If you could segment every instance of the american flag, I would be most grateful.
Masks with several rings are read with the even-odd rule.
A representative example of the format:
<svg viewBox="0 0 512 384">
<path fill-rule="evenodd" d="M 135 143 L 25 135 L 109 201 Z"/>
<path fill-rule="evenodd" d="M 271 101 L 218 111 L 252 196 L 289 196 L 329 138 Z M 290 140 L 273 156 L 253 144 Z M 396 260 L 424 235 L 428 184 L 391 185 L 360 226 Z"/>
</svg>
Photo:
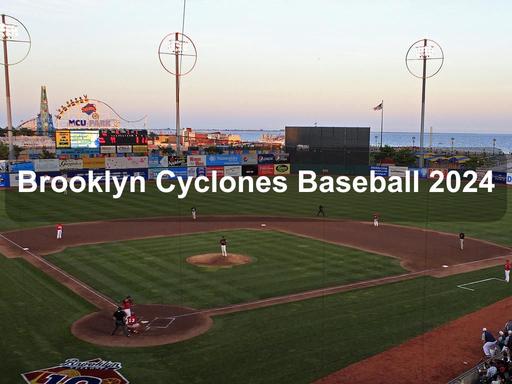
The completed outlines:
<svg viewBox="0 0 512 384">
<path fill-rule="evenodd" d="M 373 108 L 374 111 L 382 110 L 383 108 L 383 102 L 381 102 L 381 103 Z"/>
</svg>

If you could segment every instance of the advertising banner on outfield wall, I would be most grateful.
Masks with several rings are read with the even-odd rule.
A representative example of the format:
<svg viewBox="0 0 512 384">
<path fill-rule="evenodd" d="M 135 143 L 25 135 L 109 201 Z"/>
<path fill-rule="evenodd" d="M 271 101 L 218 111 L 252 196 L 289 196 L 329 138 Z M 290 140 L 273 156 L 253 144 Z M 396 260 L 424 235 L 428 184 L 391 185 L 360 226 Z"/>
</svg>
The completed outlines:
<svg viewBox="0 0 512 384">
<path fill-rule="evenodd" d="M 191 155 L 187 156 L 187 166 L 192 167 L 204 167 L 206 164 L 206 156 L 204 155 Z"/>
<path fill-rule="evenodd" d="M 126 169 L 130 167 L 128 167 L 127 158 L 125 157 L 108 157 L 106 158 L 105 159 L 105 169 L 110 169 L 108 170 L 115 169 Z"/>
<path fill-rule="evenodd" d="M 506 184 L 507 182 L 507 173 L 503 172 L 494 172 L 493 170 L 492 175 L 492 179 L 493 183 L 498 184 Z"/>
<path fill-rule="evenodd" d="M 147 156 L 129 157 L 126 157 L 126 161 L 127 167 L 125 168 L 133 168 L 131 169 L 140 168 L 148 168 L 148 158 Z"/>
<path fill-rule="evenodd" d="M 258 165 L 243 165 L 242 168 L 242 176 L 257 176 L 258 174 Z"/>
<path fill-rule="evenodd" d="M 405 177 L 405 173 L 408 169 L 408 167 L 400 166 L 389 166 L 388 169 L 388 176 L 394 176 Z"/>
<path fill-rule="evenodd" d="M 224 176 L 227 176 L 238 177 L 242 175 L 242 166 L 238 165 L 239 166 L 225 166 L 224 169 Z"/>
<path fill-rule="evenodd" d="M 258 154 L 258 164 L 274 164 L 275 158 L 274 154 Z"/>
<path fill-rule="evenodd" d="M 428 178 L 429 173 L 428 172 L 428 168 L 409 168 L 410 173 L 411 171 L 411 176 L 414 172 L 418 172 L 419 178 Z"/>
<path fill-rule="evenodd" d="M 258 155 L 255 153 L 247 153 L 249 154 L 245 154 L 241 155 L 241 161 L 242 165 L 257 165 L 258 163 Z"/>
<path fill-rule="evenodd" d="M 370 166 L 370 171 L 374 171 L 376 176 L 388 177 L 389 175 L 389 170 L 387 166 Z"/>
<path fill-rule="evenodd" d="M 59 160 L 59 167 L 61 171 L 63 170 L 67 170 L 80 169 L 84 168 L 82 159 L 67 159 L 63 160 Z"/>
<path fill-rule="evenodd" d="M 209 178 L 213 177 L 212 176 L 212 172 L 215 171 L 216 171 L 217 178 L 223 177 L 224 175 L 224 167 L 220 166 L 209 166 L 211 167 L 206 167 L 206 176 Z"/>
<path fill-rule="evenodd" d="M 115 154 L 116 152 L 116 146 L 101 146 L 100 149 L 100 153 L 103 154 Z"/>
<path fill-rule="evenodd" d="M 83 168 L 88 169 L 98 169 L 105 168 L 105 158 L 99 157 L 91 158 L 87 157 L 83 157 L 85 158 L 82 158 L 83 164 Z"/>
<path fill-rule="evenodd" d="M 291 170 L 291 168 L 290 164 L 275 164 L 274 167 L 274 175 L 289 175 Z"/>
<path fill-rule="evenodd" d="M 184 179 L 188 178 L 188 168 L 186 167 L 169 167 L 168 169 L 174 173 L 175 174 L 175 178 L 178 177 L 180 177 Z"/>
<path fill-rule="evenodd" d="M 116 148 L 116 152 L 119 153 L 132 153 L 132 146 L 130 145 L 118 145 Z"/>
<path fill-rule="evenodd" d="M 19 174 L 17 173 L 11 173 L 9 176 L 9 183 L 10 187 L 18 187 L 19 183 Z"/>
<path fill-rule="evenodd" d="M 18 172 L 22 170 L 25 170 L 34 171 L 34 167 L 32 162 L 30 161 L 26 162 L 20 162 L 12 163 L 10 168 L 11 172 Z"/>
<path fill-rule="evenodd" d="M 206 165 L 209 166 L 219 166 L 240 165 L 241 163 L 241 156 L 238 154 L 218 154 L 214 155 L 207 155 L 206 158 Z"/>
<path fill-rule="evenodd" d="M 168 166 L 187 166 L 187 158 L 184 156 L 178 156 L 174 155 L 172 156 L 168 156 Z"/>
<path fill-rule="evenodd" d="M 148 167 L 153 168 L 161 167 L 165 168 L 169 166 L 168 156 L 149 156 L 148 161 Z"/>
<path fill-rule="evenodd" d="M 137 176 L 141 176 L 147 179 L 148 177 L 148 169 L 125 169 L 121 170 L 109 170 L 111 177 Z M 89 170 L 71 170 L 67 172 L 67 177 L 70 178 L 75 176 L 79 176 L 87 178 Z M 106 170 L 102 169 L 93 170 L 93 176 L 100 176 L 104 177 Z"/>
<path fill-rule="evenodd" d="M 168 168 L 149 168 L 148 171 L 148 179 L 151 180 L 155 180 L 160 172 Z M 163 177 L 163 179 L 169 179 L 169 177 Z"/>
<path fill-rule="evenodd" d="M 37 160 L 33 160 L 34 168 L 35 172 L 50 172 L 59 171 L 59 160 L 57 159 L 35 159 Z"/>
<path fill-rule="evenodd" d="M 258 175 L 261 176 L 270 176 L 274 175 L 274 164 L 261 164 L 259 165 L 258 166 Z"/>
<path fill-rule="evenodd" d="M 276 153 L 274 159 L 275 164 L 289 164 L 290 162 L 288 153 Z"/>
<path fill-rule="evenodd" d="M 507 179 L 506 181 L 507 185 L 512 185 L 512 173 L 507 173 Z"/>
<path fill-rule="evenodd" d="M 0 173 L 0 186 L 1 188 L 5 188 L 10 186 L 10 177 L 8 173 Z"/>
</svg>

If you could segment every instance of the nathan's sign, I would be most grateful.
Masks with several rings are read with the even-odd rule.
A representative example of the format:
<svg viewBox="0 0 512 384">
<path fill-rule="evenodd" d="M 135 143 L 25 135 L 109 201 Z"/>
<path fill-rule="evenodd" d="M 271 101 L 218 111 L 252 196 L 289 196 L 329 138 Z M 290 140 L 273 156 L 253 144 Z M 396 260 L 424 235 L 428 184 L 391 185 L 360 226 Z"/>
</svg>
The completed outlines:
<svg viewBox="0 0 512 384">
<path fill-rule="evenodd" d="M 22 374 L 22 376 L 26 383 L 35 384 L 127 384 L 130 382 L 118 371 L 123 367 L 120 362 L 107 361 L 99 358 L 85 361 L 81 361 L 76 358 L 71 358 L 54 367 L 45 368 Z"/>
</svg>

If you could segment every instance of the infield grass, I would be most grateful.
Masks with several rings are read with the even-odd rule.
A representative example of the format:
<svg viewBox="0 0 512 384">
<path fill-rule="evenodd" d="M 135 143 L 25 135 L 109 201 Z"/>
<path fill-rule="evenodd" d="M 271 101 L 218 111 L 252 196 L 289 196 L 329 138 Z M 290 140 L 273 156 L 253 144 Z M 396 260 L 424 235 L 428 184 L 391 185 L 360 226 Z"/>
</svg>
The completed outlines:
<svg viewBox="0 0 512 384">
<path fill-rule="evenodd" d="M 215 317 L 213 328 L 201 336 L 181 343 L 161 347 L 128 349 L 99 347 L 77 340 L 71 335 L 69 328 L 73 321 L 93 310 L 89 304 L 21 259 L 7 259 L 0 257 L 0 289 L 2 293 L 0 324 L 2 331 L 0 354 L 2 383 L 12 384 L 21 382 L 20 373 L 56 365 L 67 358 L 76 357 L 84 360 L 98 357 L 123 363 L 122 373 L 134 384 L 147 383 L 157 384 L 180 383 L 240 384 L 253 383 L 305 384 L 362 359 L 385 350 L 442 324 L 510 296 L 510 286 L 503 283 L 489 284 L 472 292 L 460 289 L 455 285 L 501 275 L 500 267 L 439 279 L 428 277 L 245 312 Z M 479 340 L 475 337 L 475 348 L 480 348 Z M 415 364 L 421 364 L 421 357 L 416 356 Z"/>
<path fill-rule="evenodd" d="M 399 266 L 399 260 L 321 241 L 275 231 L 243 230 L 201 233 L 174 237 L 165 237 L 88 245 L 69 248 L 62 252 L 48 256 L 50 261 L 113 299 L 120 300 L 129 294 L 139 303 L 166 303 L 201 308 L 209 308 L 299 292 L 324 287 L 377 278 L 407 272 Z M 222 234 L 229 240 L 228 251 L 250 256 L 254 261 L 250 264 L 228 268 L 199 267 L 186 263 L 186 257 L 219 251 L 218 242 Z"/>
</svg>

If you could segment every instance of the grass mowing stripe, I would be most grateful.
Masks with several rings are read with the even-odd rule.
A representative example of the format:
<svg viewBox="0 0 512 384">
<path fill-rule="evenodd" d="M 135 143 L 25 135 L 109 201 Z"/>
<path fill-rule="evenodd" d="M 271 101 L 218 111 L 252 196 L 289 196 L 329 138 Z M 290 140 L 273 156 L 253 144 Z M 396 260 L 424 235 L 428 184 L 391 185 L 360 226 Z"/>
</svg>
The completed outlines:
<svg viewBox="0 0 512 384">
<path fill-rule="evenodd" d="M 396 260 L 311 239 L 273 231 L 236 230 L 181 236 L 179 247 L 168 247 L 168 238 L 146 239 L 84 246 L 69 249 L 61 253 L 49 256 L 50 260 L 110 297 L 117 298 L 130 294 L 139 302 L 168 303 L 179 303 L 198 308 L 208 308 L 243 302 L 365 279 L 369 276 L 380 277 L 404 272 Z M 239 252 L 253 257 L 256 263 L 228 269 L 211 270 L 190 265 L 184 261 L 188 256 L 211 251 L 212 243 L 216 249 L 220 233 L 227 235 L 230 243 L 229 252 Z M 357 270 L 354 265 L 356 261 L 381 268 Z M 326 254 L 329 259 L 337 259 L 328 271 L 325 267 Z M 310 249 L 321 249 L 327 251 L 315 253 Z M 146 257 L 152 258 L 149 263 Z"/>
</svg>

